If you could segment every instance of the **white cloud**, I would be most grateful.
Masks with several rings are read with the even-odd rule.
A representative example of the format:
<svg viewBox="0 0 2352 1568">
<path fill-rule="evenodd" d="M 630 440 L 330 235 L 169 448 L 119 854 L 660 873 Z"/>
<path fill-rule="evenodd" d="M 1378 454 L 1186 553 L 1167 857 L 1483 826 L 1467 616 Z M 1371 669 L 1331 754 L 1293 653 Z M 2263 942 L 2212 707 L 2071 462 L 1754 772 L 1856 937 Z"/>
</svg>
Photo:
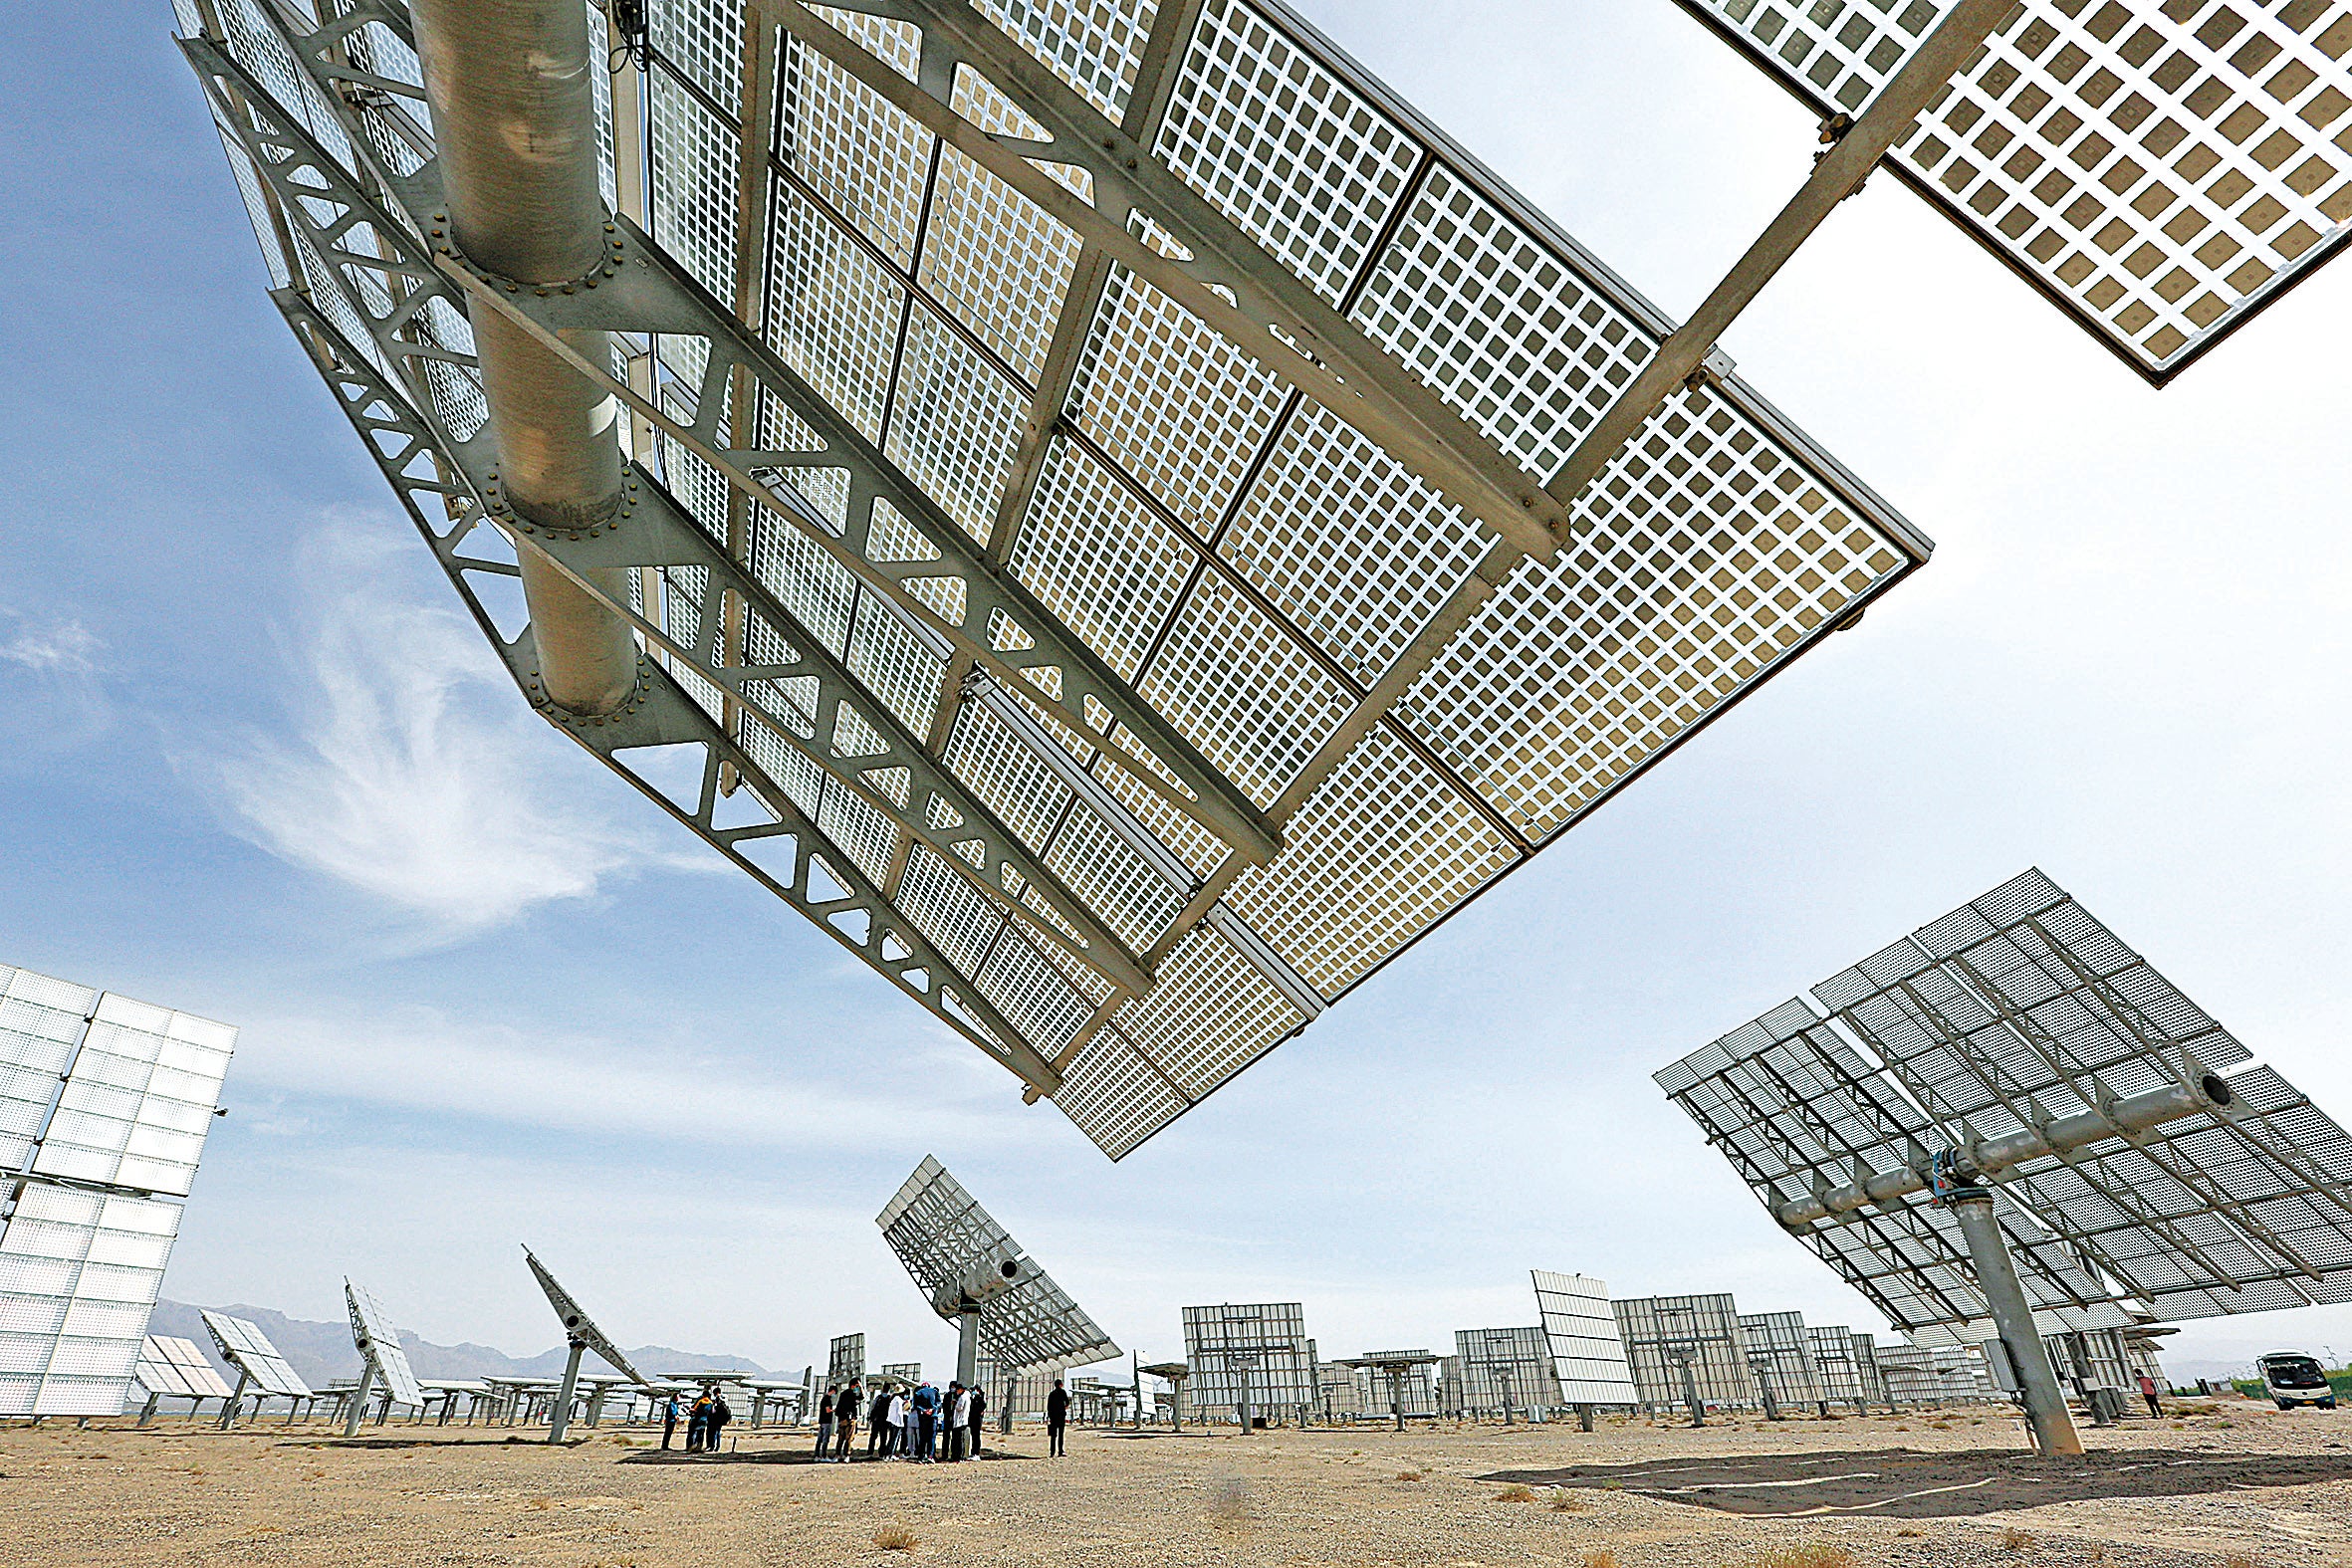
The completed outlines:
<svg viewBox="0 0 2352 1568">
<path fill-rule="evenodd" d="M 62 675 L 94 675 L 104 642 L 77 619 L 53 620 L 43 624 L 24 624 L 14 612 L 0 611 L 13 621 L 21 622 L 0 643 L 0 659 L 40 672 Z"/>
<path fill-rule="evenodd" d="M 339 519 L 306 545 L 303 563 L 315 589 L 294 655 L 297 678 L 309 688 L 297 702 L 294 735 L 253 733 L 211 769 L 245 836 L 292 862 L 357 888 L 416 922 L 429 940 L 453 940 L 507 923 L 537 904 L 590 896 L 610 879 L 650 864 L 701 864 L 578 802 L 594 771 L 581 758 L 553 760 L 539 721 L 513 692 L 473 626 L 452 604 L 421 603 L 408 595 L 392 560 L 414 545 Z"/>
</svg>

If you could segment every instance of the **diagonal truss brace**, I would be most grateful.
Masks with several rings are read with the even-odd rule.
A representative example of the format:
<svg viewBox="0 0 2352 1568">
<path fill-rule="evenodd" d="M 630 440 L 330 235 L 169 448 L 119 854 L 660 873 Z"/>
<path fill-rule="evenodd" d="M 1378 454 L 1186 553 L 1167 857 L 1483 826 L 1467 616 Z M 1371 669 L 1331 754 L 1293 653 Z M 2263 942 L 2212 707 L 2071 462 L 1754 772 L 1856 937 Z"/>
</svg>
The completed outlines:
<svg viewBox="0 0 2352 1568">
<path fill-rule="evenodd" d="M 893 605 L 1081 737 L 1094 737 L 1103 759 L 1226 843 L 1248 864 L 1269 864 L 1281 848 L 1280 836 L 1251 799 L 1075 638 L 847 420 L 623 215 L 615 219 L 612 262 L 577 285 L 526 288 L 471 270 L 448 237 L 435 162 L 405 174 L 378 159 L 333 88 L 335 50 L 328 46 L 361 20 L 375 20 L 405 38 L 410 24 L 395 0 L 357 0 L 341 21 L 299 38 L 279 32 L 320 93 L 335 107 L 355 149 L 405 212 L 429 230 L 434 264 L 476 302 L 488 302 L 582 373 L 710 464 L 738 492 L 775 512 Z M 701 340 L 708 351 L 690 422 L 555 336 L 571 328 Z M 758 429 L 761 393 L 816 433 L 817 451 L 763 452 L 730 444 L 729 429 Z M 923 561 L 877 560 L 868 546 L 878 499 L 919 532 L 939 555 Z M 840 532 L 782 477 L 799 468 L 831 469 L 847 480 L 846 516 Z M 755 390 L 752 407 L 730 422 L 730 384 L 740 370 Z M 944 598 L 961 598 L 961 613 L 951 619 L 934 606 Z M 394 237 L 404 253 L 415 249 L 419 236 L 405 228 Z"/>
<path fill-rule="evenodd" d="M 984 1048 L 1041 1093 L 1051 1095 L 1059 1087 L 1059 1074 L 881 894 L 844 855 L 824 852 L 822 831 L 794 806 L 788 793 L 670 679 L 647 660 L 640 665 L 639 697 L 618 715 L 590 720 L 573 718 L 552 706 L 536 675 L 536 655 L 528 627 L 510 643 L 501 637 L 468 576 L 516 574 L 513 565 L 464 552 L 469 537 L 488 516 L 433 429 L 298 290 L 273 290 L 273 299 L 520 690 L 553 723 L 750 875 L 795 907 L 935 1015 Z M 702 746 L 705 756 L 695 803 L 683 806 L 627 759 L 632 751 L 685 745 Z M 771 821 L 743 826 L 720 826 L 718 782 L 722 764 L 733 767 Z"/>
<path fill-rule="evenodd" d="M 1097 737 L 1103 756 L 1253 863 L 1271 863 L 1281 842 L 1250 799 L 1074 638 L 889 460 L 624 217 L 617 219 L 612 276 L 593 292 L 514 290 L 471 270 L 446 243 L 437 263 L 475 301 L 499 312 L 705 461 L 730 483 L 785 518 L 860 579 L 1079 736 Z M 575 329 L 701 339 L 709 350 L 691 422 L 584 356 L 559 335 Z M 820 450 L 768 451 L 731 444 L 726 416 L 728 380 L 737 368 L 816 434 Z M 847 476 L 848 502 L 844 530 L 837 534 L 786 478 L 795 469 L 828 469 Z M 877 559 L 875 504 L 885 504 L 914 527 L 939 556 L 921 560 Z M 918 585 L 947 582 L 960 589 L 961 611 L 953 620 L 936 607 L 939 596 Z M 1174 786 L 1120 745 L 1121 729 L 1182 783 Z"/>
<path fill-rule="evenodd" d="M 607 531 L 539 530 L 500 506 L 496 450 L 486 431 L 463 443 L 445 433 L 441 445 L 458 460 L 477 494 L 487 497 L 506 531 L 524 536 L 569 578 L 670 655 L 740 702 L 781 738 L 910 835 L 930 845 L 995 903 L 1040 937 L 1098 970 L 1126 993 L 1148 993 L 1153 979 L 1120 940 L 972 794 L 752 573 L 693 525 L 655 479 L 633 466 L 626 480 L 619 520 Z M 239 138 L 294 222 L 322 255 L 388 266 L 345 243 L 355 236 L 390 254 L 388 265 L 418 294 L 380 314 L 347 288 L 346 302 L 375 327 L 379 345 L 394 356 L 413 345 L 393 335 L 431 294 L 450 295 L 423 251 L 347 176 L 333 158 L 291 122 L 257 133 L 236 114 Z M 749 667 L 724 663 L 705 634 L 691 647 L 599 587 L 590 575 L 595 567 L 697 567 L 705 573 L 699 628 L 716 627 L 721 589 L 731 589 L 788 644 L 793 662 Z M 239 72 L 231 80 L 252 109 L 273 102 Z M 858 736 L 856 755 L 841 754 L 844 729 Z M 220 56 L 210 64 L 236 74 L 235 63 Z"/>
<path fill-rule="evenodd" d="M 1076 234 L 1188 309 L 1269 373 L 1301 391 L 1404 463 L 1440 493 L 1525 553 L 1545 560 L 1569 537 L 1568 509 L 1307 284 L 1284 268 L 1141 141 L 1110 121 L 975 8 L 952 0 L 851 0 L 840 9 L 910 24 L 922 32 L 919 80 L 910 81 L 798 0 L 775 0 L 773 15 L 803 43 L 986 168 Z M 983 129 L 953 109 L 953 86 L 959 64 L 987 79 L 1049 133 L 1044 142 Z M 1045 159 L 1084 170 L 1091 179 L 1091 202 L 1065 187 L 1032 160 Z M 1128 226 L 1129 213 L 1141 213 L 1189 254 L 1168 256 Z"/>
</svg>

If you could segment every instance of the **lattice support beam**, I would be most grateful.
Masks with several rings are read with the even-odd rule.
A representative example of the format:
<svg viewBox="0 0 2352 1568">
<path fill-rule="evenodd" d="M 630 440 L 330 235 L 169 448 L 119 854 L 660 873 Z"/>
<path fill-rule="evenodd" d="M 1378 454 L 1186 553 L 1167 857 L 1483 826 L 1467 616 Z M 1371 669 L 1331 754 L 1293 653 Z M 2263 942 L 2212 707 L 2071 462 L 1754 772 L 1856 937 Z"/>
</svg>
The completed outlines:
<svg viewBox="0 0 2352 1568">
<path fill-rule="evenodd" d="M 843 9 L 909 23 L 922 32 L 922 66 L 912 82 L 796 0 L 777 0 L 775 15 L 795 37 L 996 175 L 1093 246 L 1182 305 L 1272 375 L 1298 389 L 1403 462 L 1451 501 L 1529 555 L 1548 559 L 1568 536 L 1568 510 L 1312 288 L 1281 265 L 1155 154 L 1150 142 L 1111 122 L 975 9 L 938 0 L 862 0 Z M 1049 133 L 1044 142 L 986 130 L 953 109 L 953 86 L 958 65 L 985 77 Z M 1034 158 L 1083 169 L 1092 181 L 1090 203 L 1040 168 Z M 1157 249 L 1129 226 L 1129 213 L 1143 214 L 1189 254 L 1177 258 Z"/>
<path fill-rule="evenodd" d="M 272 297 L 518 687 L 544 716 L 733 863 L 800 911 L 936 1016 L 982 1047 L 1043 1094 L 1058 1089 L 1060 1076 L 934 946 L 897 913 L 846 857 L 826 850 L 821 829 L 795 807 L 789 794 L 668 676 L 647 660 L 640 662 L 638 697 L 618 714 L 581 719 L 553 707 L 540 680 L 528 627 L 511 641 L 502 637 L 470 579 L 473 575 L 516 576 L 516 566 L 466 550 L 488 515 L 431 427 L 316 307 L 294 290 L 279 290 Z M 698 746 L 703 754 L 699 784 L 689 799 L 674 797 L 629 753 Z M 722 764 L 741 775 L 769 821 L 740 826 L 721 825 L 718 784 Z M 510 535 L 520 549 L 532 542 Z"/>
</svg>

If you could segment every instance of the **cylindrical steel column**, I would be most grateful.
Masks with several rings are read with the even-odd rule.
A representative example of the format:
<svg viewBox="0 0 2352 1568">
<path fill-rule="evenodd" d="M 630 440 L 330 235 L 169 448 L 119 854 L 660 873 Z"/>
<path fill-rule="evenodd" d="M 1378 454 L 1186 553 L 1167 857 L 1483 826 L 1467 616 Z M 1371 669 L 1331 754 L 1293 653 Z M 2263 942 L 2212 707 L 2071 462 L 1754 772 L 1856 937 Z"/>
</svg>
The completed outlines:
<svg viewBox="0 0 2352 1568">
<path fill-rule="evenodd" d="M 362 1366 L 359 1382 L 351 1394 L 345 1412 L 344 1435 L 347 1439 L 355 1437 L 364 1418 L 365 1406 L 375 1378 L 375 1367 L 372 1360 L 364 1360 Z"/>
<path fill-rule="evenodd" d="M 1996 1215 L 1991 1193 L 1957 1197 L 1950 1206 L 1967 1243 L 1976 1276 L 2021 1389 L 2026 1417 L 2038 1450 L 2043 1454 L 2080 1455 L 2084 1450 L 2032 1319 L 2032 1315 Z"/>
<path fill-rule="evenodd" d="M 567 1433 L 580 1369 L 585 1349 L 584 1342 L 575 1340 L 570 1343 L 569 1353 L 561 1384 L 550 1410 L 551 1433 L 548 1441 L 551 1446 L 562 1444 Z"/>
<path fill-rule="evenodd" d="M 416 0 L 411 8 L 453 239 L 459 251 L 479 268 L 522 285 L 558 285 L 584 279 L 603 266 L 610 242 L 599 190 L 591 73 L 604 68 L 589 48 L 585 0 Z M 523 523 L 558 530 L 602 525 L 617 511 L 622 482 L 617 406 L 610 397 L 498 313 L 485 307 L 470 317 L 497 453 L 499 494 Z M 556 705 L 581 715 L 607 715 L 627 702 L 636 681 L 637 650 L 629 625 L 525 547 L 519 560 L 544 686 Z M 609 359 L 607 334 L 579 331 L 564 338 L 593 364 Z M 598 590 L 626 602 L 625 571 L 611 567 L 595 573 Z"/>
<path fill-rule="evenodd" d="M 981 1312 L 977 1306 L 958 1314 L 959 1330 L 956 1381 L 967 1388 L 973 1387 L 977 1379 Z"/>
</svg>

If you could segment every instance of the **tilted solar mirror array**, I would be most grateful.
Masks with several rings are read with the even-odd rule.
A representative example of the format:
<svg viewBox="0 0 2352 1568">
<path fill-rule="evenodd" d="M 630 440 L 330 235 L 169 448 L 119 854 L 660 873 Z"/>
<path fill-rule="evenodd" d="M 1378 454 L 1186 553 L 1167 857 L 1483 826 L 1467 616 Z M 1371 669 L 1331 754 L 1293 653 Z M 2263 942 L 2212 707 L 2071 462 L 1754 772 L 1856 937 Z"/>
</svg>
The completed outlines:
<svg viewBox="0 0 2352 1568">
<path fill-rule="evenodd" d="M 1762 1389 L 1769 1389 L 1776 1402 L 1821 1405 L 1828 1399 L 1808 1329 L 1799 1312 L 1741 1314 L 1740 1321 L 1752 1368 Z"/>
<path fill-rule="evenodd" d="M 827 1380 L 834 1386 L 863 1378 L 865 1371 L 865 1355 L 864 1334 L 859 1333 L 833 1337 L 828 1346 Z"/>
<path fill-rule="evenodd" d="M 1020 1246 L 936 1159 L 926 1156 L 876 1219 L 887 1242 L 942 1317 L 953 1320 L 970 1276 L 977 1270 L 994 1271 L 1009 1263 L 1016 1266 L 1009 1285 L 987 1294 L 978 1305 L 978 1344 L 982 1355 L 1007 1374 L 1087 1364 L 1118 1355 L 1119 1347 Z"/>
<path fill-rule="evenodd" d="M 248 1320 L 205 1308 L 200 1316 L 222 1358 L 240 1375 L 239 1393 L 249 1386 L 261 1395 L 301 1399 L 313 1398 L 313 1391 L 257 1325 Z"/>
<path fill-rule="evenodd" d="M 1638 1403 L 1617 1321 L 1604 1281 L 1587 1276 L 1532 1269 L 1531 1275 L 1538 1311 L 1561 1402 L 1569 1405 L 1628 1406 Z"/>
<path fill-rule="evenodd" d="M 2352 1139 L 2038 870 L 2027 871 L 1656 1075 L 1772 1212 L 1836 1186 L 2093 1112 L 2126 1097 L 2219 1075 L 2230 1102 L 2140 1133 L 2022 1162 L 1992 1177 L 1998 1215 L 2042 1334 L 2352 1300 Z M 1952 1215 L 1919 1193 L 1788 1226 L 1918 1344 L 1976 1343 L 1991 1336 L 1989 1313 Z"/>
<path fill-rule="evenodd" d="M 194 1402 L 215 1398 L 226 1400 L 233 1392 L 195 1343 L 177 1336 L 145 1336 L 133 1371 L 134 1380 L 151 1401 L 162 1397 L 186 1398 Z"/>
<path fill-rule="evenodd" d="M 1891 153 L 1886 166 L 2146 377 L 2160 385 L 2339 250 L 2352 232 L 2352 7 L 2339 0 L 2025 0 L 2008 14 Z M 1943 0 L 1677 0 L 1824 118 L 1858 115 L 1951 7 Z"/>
<path fill-rule="evenodd" d="M 1461 1368 L 1463 1407 L 1473 1411 L 1520 1411 L 1556 1404 L 1560 1379 L 1550 1360 L 1548 1341 L 1542 1327 L 1457 1329 L 1455 1359 Z"/>
<path fill-rule="evenodd" d="M 118 1415 L 128 1395 L 154 1301 L 213 1116 L 237 1034 L 231 1026 L 20 969 L 0 967 L 0 1416 Z"/>
<path fill-rule="evenodd" d="M 290 323 L 528 695 L 542 698 L 527 629 L 497 625 L 520 546 L 575 573 L 629 567 L 626 613 L 649 654 L 636 707 L 565 729 L 1060 1108 L 1114 1159 L 1162 1128 L 1925 560 L 1928 543 L 1729 371 L 1695 378 L 1581 494 L 1549 495 L 1544 480 L 1671 328 L 1659 312 L 1294 16 L 1268 0 L 969 7 L 931 0 L 841 8 L 652 0 L 649 35 L 598 88 L 614 260 L 576 290 L 506 290 L 467 267 L 446 234 L 408 23 L 394 0 L 353 0 L 325 23 L 253 0 L 180 0 L 185 50 L 205 85 Z M 635 465 L 617 526 L 574 540 L 502 514 L 467 317 L 489 309 L 536 331 L 609 330 L 615 362 L 572 361 L 628 403 Z"/>
<path fill-rule="evenodd" d="M 571 1294 L 526 1245 L 527 1263 L 563 1327 L 569 1341 L 583 1345 L 627 1379 L 641 1386 L 649 1386 L 649 1381 L 633 1367 L 619 1348 L 589 1317 Z"/>
<path fill-rule="evenodd" d="M 1612 1304 L 1640 1403 L 1657 1407 L 1688 1406 L 1685 1368 L 1701 1405 L 1752 1407 L 1758 1402 L 1755 1380 L 1748 1363 L 1749 1349 L 1734 1297 L 1729 1292 L 1625 1299 Z"/>
<path fill-rule="evenodd" d="M 346 1276 L 347 1301 L 353 1342 L 363 1364 L 363 1382 L 371 1371 L 373 1393 L 402 1406 L 421 1407 L 425 1399 L 398 1335 L 377 1297 Z"/>
</svg>

